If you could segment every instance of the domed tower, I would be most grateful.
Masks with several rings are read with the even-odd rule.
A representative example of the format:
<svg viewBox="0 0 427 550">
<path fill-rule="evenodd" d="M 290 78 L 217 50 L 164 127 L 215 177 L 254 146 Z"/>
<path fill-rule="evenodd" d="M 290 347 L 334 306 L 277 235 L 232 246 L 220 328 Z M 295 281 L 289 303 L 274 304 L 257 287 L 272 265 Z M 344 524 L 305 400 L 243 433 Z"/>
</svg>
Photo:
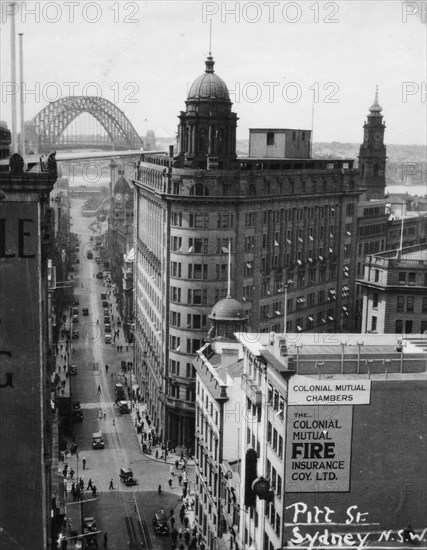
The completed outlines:
<svg viewBox="0 0 427 550">
<path fill-rule="evenodd" d="M 360 147 L 359 158 L 360 184 L 367 189 L 366 194 L 366 199 L 380 199 L 384 198 L 386 182 L 385 178 L 386 154 L 386 147 L 384 144 L 385 123 L 383 123 L 382 108 L 378 102 L 378 87 L 377 85 L 374 103 L 369 110 L 370 112 L 364 125 L 364 139 L 363 143 Z"/>
<path fill-rule="evenodd" d="M 205 72 L 194 81 L 189 90 L 186 105 L 186 111 L 181 111 L 179 116 L 180 122 L 178 129 L 178 166 L 199 169 L 228 169 L 234 167 L 236 160 L 236 139 L 237 115 L 231 111 L 232 105 L 226 84 L 214 71 L 214 60 L 210 53 L 205 62 L 206 66 Z"/>
<path fill-rule="evenodd" d="M 240 302 L 228 296 L 215 304 L 209 317 L 212 322 L 212 327 L 209 332 L 208 340 L 234 340 L 234 333 L 245 331 L 248 318 L 247 313 Z"/>
</svg>

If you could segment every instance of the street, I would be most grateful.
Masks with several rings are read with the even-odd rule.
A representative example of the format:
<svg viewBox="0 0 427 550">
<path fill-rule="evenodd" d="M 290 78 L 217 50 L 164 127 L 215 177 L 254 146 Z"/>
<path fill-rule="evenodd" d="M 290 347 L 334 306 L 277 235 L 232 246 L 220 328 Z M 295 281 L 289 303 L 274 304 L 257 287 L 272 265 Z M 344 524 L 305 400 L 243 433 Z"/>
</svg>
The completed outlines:
<svg viewBox="0 0 427 550">
<path fill-rule="evenodd" d="M 83 414 L 83 423 L 74 423 L 72 435 L 77 445 L 77 453 L 69 455 L 64 461 L 76 472 L 72 480 L 67 480 L 68 489 L 67 502 L 68 533 L 70 526 L 81 534 L 82 517 L 95 516 L 98 533 L 98 544 L 101 548 L 104 543 L 104 533 L 108 533 L 108 547 L 117 550 L 136 548 L 170 549 L 169 536 L 155 536 L 152 525 L 153 515 L 163 507 L 169 517 L 170 508 L 176 509 L 179 516 L 181 489 L 174 475 L 172 489 L 168 487 L 170 463 L 177 458 L 172 455 L 167 463 L 143 455 L 136 431 L 136 413 L 121 415 L 115 403 L 114 385 L 119 382 L 132 386 L 131 373 L 122 373 L 121 362 L 133 362 L 133 347 L 126 344 L 122 327 L 117 327 L 119 315 L 112 289 L 107 289 L 103 280 L 94 277 L 102 268 L 94 260 L 98 254 L 90 238 L 92 233 L 88 226 L 94 219 L 81 216 L 81 210 L 84 200 L 72 199 L 72 212 L 73 231 L 79 235 L 80 246 L 79 259 L 74 275 L 74 298 L 79 301 L 79 321 L 72 327 L 79 330 L 79 338 L 71 341 L 70 364 L 77 365 L 77 375 L 70 376 L 72 401 L 80 401 Z M 112 332 L 119 329 L 119 338 L 110 344 L 104 344 L 104 329 L 101 293 L 110 291 Z M 133 486 L 125 486 L 118 476 L 121 467 L 130 467 L 138 483 Z M 72 501 L 71 484 L 81 477 L 84 484 L 83 499 L 81 503 Z M 105 449 L 92 449 L 92 436 L 93 432 L 102 432 Z M 87 487 L 89 480 L 97 487 L 96 498 Z M 90 247 L 94 249 L 94 258 L 88 261 L 87 252 Z M 144 403 L 136 404 L 143 417 L 145 413 Z M 82 308 L 89 308 L 89 316 L 83 316 Z M 69 450 L 73 440 L 70 436 L 67 440 Z M 158 485 L 162 485 L 162 495 L 158 494 Z M 117 351 L 117 345 L 122 346 L 122 351 Z M 111 479 L 114 489 L 110 488 Z"/>
</svg>

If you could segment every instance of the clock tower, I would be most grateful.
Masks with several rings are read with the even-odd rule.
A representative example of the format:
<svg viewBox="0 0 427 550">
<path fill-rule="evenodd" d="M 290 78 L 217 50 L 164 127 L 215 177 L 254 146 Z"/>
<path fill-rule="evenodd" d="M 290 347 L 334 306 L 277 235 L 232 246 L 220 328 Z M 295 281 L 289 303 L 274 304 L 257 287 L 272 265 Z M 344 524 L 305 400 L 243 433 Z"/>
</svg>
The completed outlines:
<svg viewBox="0 0 427 550">
<path fill-rule="evenodd" d="M 369 110 L 370 111 L 364 124 L 364 136 L 362 145 L 360 146 L 359 159 L 360 182 L 361 186 L 366 188 L 366 200 L 384 198 L 385 186 L 386 186 L 385 173 L 386 162 L 387 158 L 386 153 L 386 147 L 384 144 L 384 133 L 386 127 L 381 114 L 382 108 L 378 102 L 378 87 L 377 85 L 374 103 Z"/>
</svg>

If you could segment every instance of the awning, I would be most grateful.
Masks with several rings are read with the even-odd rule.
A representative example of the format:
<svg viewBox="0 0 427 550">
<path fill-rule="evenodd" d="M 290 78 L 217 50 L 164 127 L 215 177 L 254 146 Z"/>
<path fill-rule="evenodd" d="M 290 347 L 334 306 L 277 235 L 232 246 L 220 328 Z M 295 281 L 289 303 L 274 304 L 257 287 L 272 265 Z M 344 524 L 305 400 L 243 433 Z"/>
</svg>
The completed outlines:
<svg viewBox="0 0 427 550">
<path fill-rule="evenodd" d="M 124 261 L 127 262 L 133 262 L 135 258 L 135 250 L 133 247 L 124 257 Z"/>
</svg>

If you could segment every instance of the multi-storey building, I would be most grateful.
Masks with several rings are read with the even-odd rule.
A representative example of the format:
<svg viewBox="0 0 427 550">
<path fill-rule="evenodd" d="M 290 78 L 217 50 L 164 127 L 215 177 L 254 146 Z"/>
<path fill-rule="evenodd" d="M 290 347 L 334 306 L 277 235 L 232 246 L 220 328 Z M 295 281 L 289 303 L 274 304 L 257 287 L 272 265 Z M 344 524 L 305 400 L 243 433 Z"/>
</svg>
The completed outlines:
<svg viewBox="0 0 427 550">
<path fill-rule="evenodd" d="M 50 377 L 53 370 L 52 351 L 49 347 L 51 305 L 48 296 L 49 277 L 48 264 L 54 236 L 53 211 L 50 207 L 49 196 L 57 177 L 57 169 L 54 155 L 50 156 L 46 164 L 41 162 L 39 167 L 29 171 L 24 171 L 24 160 L 18 154 L 11 155 L 7 171 L 0 171 L 0 287 L 1 291 L 0 352 L 1 401 L 3 420 L 0 424 L 0 484 L 2 497 L 0 501 L 0 546 L 5 549 L 18 548 L 49 548 L 52 534 L 51 528 L 58 514 L 58 502 L 52 494 L 51 471 L 55 462 L 52 445 L 52 405 L 50 389 Z M 21 519 L 25 517 L 25 529 Z"/>
<path fill-rule="evenodd" d="M 372 255 L 367 258 L 364 271 L 364 277 L 356 281 L 362 292 L 363 301 L 362 332 L 409 334 L 414 333 L 424 333 L 427 329 L 427 245 L 424 244 Z"/>
<path fill-rule="evenodd" d="M 239 509 L 236 505 L 240 491 L 239 480 L 239 443 L 244 434 L 241 430 L 241 417 L 244 412 L 242 400 L 243 395 L 240 385 L 243 363 L 242 347 L 233 336 L 233 331 L 244 331 L 247 319 L 243 305 L 227 296 L 215 305 L 210 316 L 213 326 L 209 336 L 209 341 L 198 352 L 193 364 L 196 371 L 196 403 L 195 454 L 196 472 L 195 512 L 199 527 L 207 548 L 220 548 L 219 539 L 229 547 L 230 541 L 236 542 L 239 524 Z"/>
<path fill-rule="evenodd" d="M 242 416 L 241 478 L 240 525 L 241 548 L 274 549 L 292 545 L 312 546 L 329 544 L 336 547 L 351 546 L 355 540 L 369 541 L 373 545 L 393 540 L 403 542 L 410 539 L 410 530 L 420 540 L 424 539 L 426 506 L 422 490 L 426 482 L 424 437 L 421 416 L 426 390 L 426 363 L 423 349 L 397 335 L 386 335 L 379 342 L 377 335 L 343 334 L 332 335 L 307 333 L 286 335 L 238 334 L 244 354 L 242 379 L 247 413 Z"/>
<path fill-rule="evenodd" d="M 228 272 L 228 250 L 231 245 L 231 263 L 232 295 L 242 302 L 249 317 L 249 326 L 262 332 L 281 331 L 286 310 L 288 331 L 346 331 L 351 327 L 354 296 L 356 213 L 358 200 L 363 191 L 359 186 L 352 160 L 310 159 L 310 131 L 255 130 L 251 136 L 251 150 L 264 153 L 263 157 L 236 158 L 235 137 L 237 117 L 233 112 L 226 85 L 214 72 L 214 60 L 208 56 L 205 72 L 190 87 L 185 110 L 179 114 L 178 155 L 143 155 L 135 178 L 135 254 L 136 362 L 140 385 L 145 386 L 148 406 L 156 427 L 163 438 L 190 445 L 194 429 L 194 379 L 191 363 L 207 332 L 207 318 L 214 304 L 226 295 Z M 287 143 L 295 158 L 278 158 L 274 152 L 274 143 L 281 151 Z"/>
<path fill-rule="evenodd" d="M 389 215 L 386 208 L 386 199 L 382 200 L 360 201 L 357 207 L 357 225 L 356 246 L 354 247 L 356 272 L 356 277 L 362 277 L 364 272 L 364 266 L 366 258 L 369 254 L 374 254 L 386 250 L 387 230 Z M 353 281 L 355 285 L 354 293 L 355 299 L 353 310 L 353 322 L 352 329 L 355 333 L 361 330 L 363 302 L 361 288 L 355 284 L 357 279 L 355 277 Z"/>
<path fill-rule="evenodd" d="M 133 247 L 133 228 L 134 206 L 134 197 L 132 188 L 124 176 L 124 169 L 118 166 L 118 178 L 113 187 L 111 199 L 111 215 L 109 220 L 111 240 L 111 260 L 110 267 L 112 275 L 112 279 L 116 284 L 118 292 L 118 304 L 123 318 L 124 316 L 125 300 L 129 301 L 132 290 L 129 286 L 129 282 L 132 274 L 128 275 L 129 271 L 129 266 L 125 266 L 125 257 L 129 254 Z M 114 169 L 116 166 L 112 163 L 113 166 L 112 173 L 113 178 L 115 173 Z"/>
</svg>

